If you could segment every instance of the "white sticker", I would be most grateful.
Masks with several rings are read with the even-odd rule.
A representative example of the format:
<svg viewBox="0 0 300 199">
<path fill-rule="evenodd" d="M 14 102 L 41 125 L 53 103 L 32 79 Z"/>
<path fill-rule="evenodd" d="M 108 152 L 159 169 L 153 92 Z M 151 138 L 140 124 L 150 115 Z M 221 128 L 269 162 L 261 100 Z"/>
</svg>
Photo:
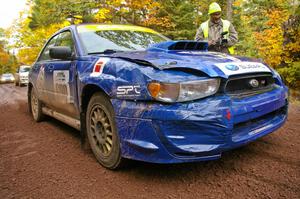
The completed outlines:
<svg viewBox="0 0 300 199">
<path fill-rule="evenodd" d="M 221 63 L 215 64 L 224 74 L 228 76 L 238 74 L 248 73 L 265 72 L 271 72 L 271 70 L 265 65 L 261 63 L 255 62 L 228 62 L 226 63 Z"/>
<path fill-rule="evenodd" d="M 96 77 L 100 76 L 103 72 L 103 70 L 106 64 L 110 59 L 111 58 L 105 58 L 101 57 L 103 58 L 99 58 L 94 66 L 93 71 L 90 75 L 90 76 L 95 77 Z"/>
<path fill-rule="evenodd" d="M 133 97 L 140 96 L 140 92 L 141 88 L 140 85 L 129 85 L 125 86 L 118 86 L 117 89 L 117 96 L 128 97 Z"/>
<path fill-rule="evenodd" d="M 55 96 L 55 100 L 59 101 L 63 103 L 67 102 L 68 103 L 73 103 L 73 99 L 70 94 L 70 90 L 69 79 L 70 79 L 69 72 L 68 70 L 56 70 L 54 71 L 53 72 L 53 79 Z"/>
</svg>

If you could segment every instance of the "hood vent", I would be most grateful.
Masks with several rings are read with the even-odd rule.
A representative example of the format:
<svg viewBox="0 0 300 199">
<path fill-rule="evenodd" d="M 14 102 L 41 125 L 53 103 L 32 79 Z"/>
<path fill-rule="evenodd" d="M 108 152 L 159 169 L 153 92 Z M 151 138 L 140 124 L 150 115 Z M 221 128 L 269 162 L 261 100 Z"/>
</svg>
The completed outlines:
<svg viewBox="0 0 300 199">
<path fill-rule="evenodd" d="M 153 51 L 207 51 L 208 45 L 208 43 L 206 42 L 200 42 L 187 40 L 184 40 L 180 41 L 170 41 L 158 43 L 151 46 L 148 50 Z"/>
</svg>

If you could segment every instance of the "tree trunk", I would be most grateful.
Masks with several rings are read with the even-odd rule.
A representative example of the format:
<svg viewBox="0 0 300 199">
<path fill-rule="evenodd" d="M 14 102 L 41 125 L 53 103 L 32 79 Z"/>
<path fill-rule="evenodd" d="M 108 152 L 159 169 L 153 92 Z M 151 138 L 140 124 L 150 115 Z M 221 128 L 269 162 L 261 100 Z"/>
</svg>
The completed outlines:
<svg viewBox="0 0 300 199">
<path fill-rule="evenodd" d="M 227 16 L 227 20 L 232 21 L 232 11 L 233 13 L 232 6 L 233 0 L 227 0 L 227 10 L 226 14 Z"/>
</svg>

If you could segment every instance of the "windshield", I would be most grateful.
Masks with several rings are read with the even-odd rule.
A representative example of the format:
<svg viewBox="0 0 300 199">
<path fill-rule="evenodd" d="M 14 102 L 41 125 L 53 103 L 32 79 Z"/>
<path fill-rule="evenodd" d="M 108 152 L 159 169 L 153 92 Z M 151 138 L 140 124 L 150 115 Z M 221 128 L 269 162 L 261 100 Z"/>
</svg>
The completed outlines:
<svg viewBox="0 0 300 199">
<path fill-rule="evenodd" d="M 153 30 L 139 27 L 126 26 L 110 26 L 110 28 L 106 28 L 109 26 L 93 25 L 87 26 L 78 26 L 77 29 L 81 40 L 88 54 L 97 53 L 102 53 L 107 50 L 120 51 L 144 50 L 150 46 L 150 45 L 168 40 L 167 38 L 154 31 Z M 114 27 L 119 27 L 115 29 Z"/>
<path fill-rule="evenodd" d="M 20 72 L 28 72 L 30 69 L 30 67 L 21 67 L 19 71 Z"/>
<path fill-rule="evenodd" d="M 13 75 L 11 74 L 4 74 L 1 76 L 6 77 L 13 77 Z"/>
</svg>

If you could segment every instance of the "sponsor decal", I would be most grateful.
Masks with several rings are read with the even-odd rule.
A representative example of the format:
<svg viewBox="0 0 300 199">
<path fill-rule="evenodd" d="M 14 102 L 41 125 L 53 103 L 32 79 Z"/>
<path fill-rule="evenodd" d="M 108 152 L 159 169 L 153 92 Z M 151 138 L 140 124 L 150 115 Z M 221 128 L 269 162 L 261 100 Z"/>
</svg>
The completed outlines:
<svg viewBox="0 0 300 199">
<path fill-rule="evenodd" d="M 120 97 L 133 97 L 140 96 L 141 91 L 140 93 L 141 88 L 140 85 L 128 85 L 124 86 L 118 86 L 117 89 L 117 96 Z"/>
<path fill-rule="evenodd" d="M 224 74 L 229 76 L 231 75 L 247 73 L 264 72 L 271 72 L 271 70 L 265 65 L 261 63 L 257 62 L 228 62 L 226 63 L 221 63 L 215 64 Z"/>
<path fill-rule="evenodd" d="M 69 77 L 69 71 L 67 70 L 55 70 L 54 69 L 53 74 L 54 92 L 56 93 L 55 98 L 55 100 L 62 102 L 72 103 L 73 101 L 73 99 L 70 94 Z"/>
<path fill-rule="evenodd" d="M 110 59 L 111 58 L 99 58 L 95 64 L 93 70 L 93 71 L 90 76 L 95 77 L 96 77 L 100 76 L 103 72 L 103 70 L 106 64 Z"/>
<path fill-rule="evenodd" d="M 41 65 L 39 71 L 36 84 L 38 89 L 40 90 L 44 90 L 45 80 L 45 72 L 44 67 L 45 69 L 44 65 Z"/>
<path fill-rule="evenodd" d="M 237 65 L 230 64 L 225 66 L 226 68 L 227 69 L 232 71 L 236 71 L 240 69 L 239 68 Z"/>
</svg>

